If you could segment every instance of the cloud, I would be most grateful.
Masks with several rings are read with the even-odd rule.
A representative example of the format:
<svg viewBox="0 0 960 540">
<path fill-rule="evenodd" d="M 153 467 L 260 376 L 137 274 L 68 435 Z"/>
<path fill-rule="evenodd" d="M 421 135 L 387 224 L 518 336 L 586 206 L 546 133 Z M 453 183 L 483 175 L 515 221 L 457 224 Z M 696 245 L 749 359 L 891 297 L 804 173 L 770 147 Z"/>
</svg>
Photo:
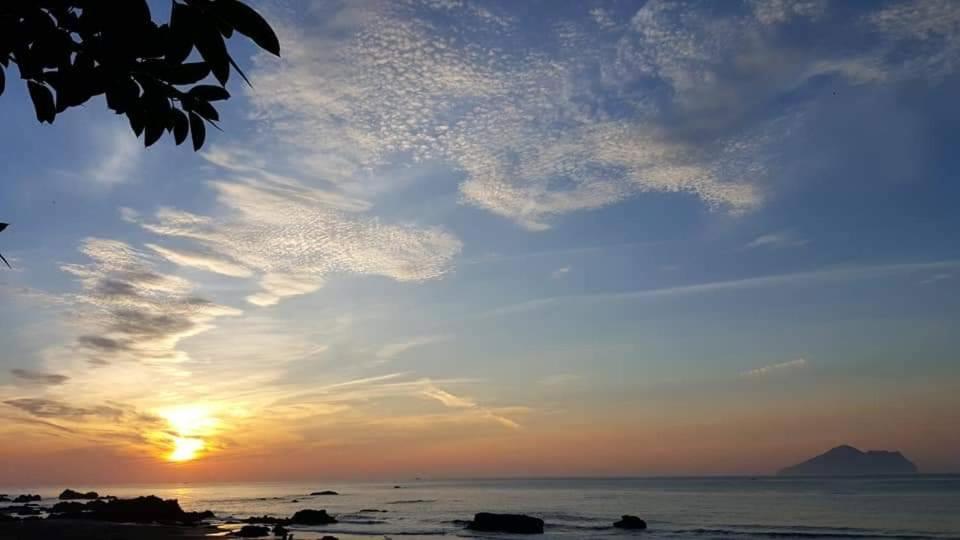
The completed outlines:
<svg viewBox="0 0 960 540">
<path fill-rule="evenodd" d="M 450 340 L 452 336 L 446 335 L 437 335 L 433 336 L 418 336 L 405 341 L 387 344 L 383 346 L 375 353 L 377 358 L 385 361 L 390 360 L 403 353 L 411 349 Z"/>
<path fill-rule="evenodd" d="M 199 251 L 183 252 L 151 244 L 152 248 L 172 262 L 229 275 L 258 275 L 260 290 L 247 298 L 250 303 L 260 306 L 271 306 L 286 298 L 311 293 L 321 288 L 330 273 L 341 272 L 383 276 L 402 282 L 419 282 L 441 277 L 447 272 L 453 258 L 461 250 L 461 243 L 455 236 L 438 228 L 425 228 L 402 224 L 384 224 L 380 220 L 345 212 L 336 204 L 331 205 L 324 191 L 286 178 L 281 180 L 265 176 L 257 179 L 241 178 L 210 183 L 226 212 L 218 218 L 197 215 L 172 209 L 162 209 L 156 213 L 154 221 L 138 220 L 144 228 L 159 235 L 182 238 L 199 247 Z"/>
<path fill-rule="evenodd" d="M 801 358 L 797 359 L 785 362 L 752 369 L 743 373 L 744 376 L 751 377 L 756 377 L 763 376 L 801 368 L 808 366 L 808 360 Z"/>
<path fill-rule="evenodd" d="M 43 398 L 14 398 L 0 402 L 18 411 L 18 415 L 2 416 L 5 420 L 53 429 L 58 432 L 70 434 L 71 438 L 88 440 L 100 446 L 113 445 L 119 443 L 128 448 L 130 443 L 147 445 L 151 438 L 163 435 L 167 427 L 166 422 L 157 416 L 140 411 L 128 404 L 108 401 L 93 405 L 79 405 L 55 399 Z"/>
<path fill-rule="evenodd" d="M 447 391 L 438 388 L 428 381 L 424 381 L 424 387 L 420 392 L 425 397 L 438 401 L 444 405 L 445 407 L 470 411 L 479 415 L 480 417 L 489 419 L 511 429 L 521 429 L 520 424 L 490 408 L 480 406 L 473 400 L 460 396 L 455 395 Z"/>
<path fill-rule="evenodd" d="M 69 380 L 68 376 L 57 374 L 41 372 L 23 369 L 11 369 L 11 372 L 16 378 L 29 384 L 52 385 L 57 385 L 62 384 Z"/>
<path fill-rule="evenodd" d="M 41 398 L 21 398 L 7 400 L 2 403 L 17 408 L 37 417 L 44 418 L 79 419 L 90 417 L 104 417 L 110 419 L 118 418 L 124 414 L 122 410 L 111 406 L 79 407 L 54 400 Z"/>
<path fill-rule="evenodd" d="M 950 0 L 931 0 L 923 2 L 907 2 L 891 3 L 868 16 L 869 22 L 877 29 L 884 33 L 891 43 L 887 52 L 893 62 L 898 62 L 899 71 L 906 76 L 938 79 L 955 72 L 960 65 L 960 14 L 955 3 Z M 903 54 L 910 47 L 914 47 L 907 55 Z"/>
<path fill-rule="evenodd" d="M 240 315 L 239 310 L 217 304 L 193 295 L 191 283 L 180 277 L 159 273 L 154 266 L 154 262 L 146 254 L 118 241 L 90 238 L 85 240 L 81 250 L 92 262 L 85 264 L 68 264 L 60 268 L 79 279 L 82 289 L 80 293 L 66 296 L 65 301 L 80 312 L 73 322 L 82 330 L 75 343 L 77 349 L 85 352 L 94 364 L 104 364 L 116 359 L 182 361 L 187 357 L 177 346 L 180 340 L 211 329 L 215 320 L 220 317 Z"/>
<path fill-rule="evenodd" d="M 798 247 L 808 244 L 807 240 L 795 238 L 791 233 L 781 232 L 777 233 L 771 233 L 762 235 L 754 239 L 745 245 L 745 249 L 766 248 L 775 248 Z"/>
<path fill-rule="evenodd" d="M 126 126 L 120 126 L 103 133 L 100 137 L 101 157 L 96 163 L 87 169 L 85 176 L 92 179 L 102 186 L 108 187 L 130 181 L 139 164 L 144 151 L 137 138 L 131 136 Z"/>
<path fill-rule="evenodd" d="M 182 251 L 165 248 L 148 242 L 147 247 L 174 264 L 182 266 L 191 267 L 233 277 L 249 277 L 253 275 L 252 271 L 232 260 L 223 257 L 192 251 Z"/>
<path fill-rule="evenodd" d="M 848 280 L 889 277 L 927 271 L 960 268 L 960 259 L 935 262 L 856 266 L 823 269 L 805 272 L 753 277 L 748 278 L 620 292 L 559 296 L 540 298 L 503 306 L 481 314 L 486 317 L 525 312 L 550 307 L 559 303 L 574 302 L 598 302 L 627 301 L 674 296 L 711 293 L 721 291 L 755 289 L 768 287 L 783 286 L 820 281 Z"/>
<path fill-rule="evenodd" d="M 558 279 L 563 277 L 569 273 L 571 269 L 568 265 L 554 270 L 551 274 L 551 278 Z"/>
<path fill-rule="evenodd" d="M 946 280 L 952 279 L 955 275 L 951 273 L 937 273 L 921 281 L 920 283 L 926 285 L 937 283 Z"/>
<path fill-rule="evenodd" d="M 456 408 L 473 408 L 478 406 L 474 401 L 454 395 L 446 391 L 431 386 L 422 390 L 422 394 L 427 397 L 437 400 L 447 407 Z"/>
<path fill-rule="evenodd" d="M 263 81 L 250 95 L 258 114 L 287 145 L 296 148 L 303 169 L 353 194 L 375 191 L 377 173 L 401 163 L 444 162 L 467 175 L 460 188 L 463 201 L 503 216 L 535 231 L 548 228 L 551 217 L 574 211 L 596 209 L 645 192 L 690 193 L 712 208 L 741 212 L 758 206 L 762 196 L 753 185 L 753 170 L 740 164 L 752 149 L 729 140 L 709 148 L 675 140 L 664 125 L 627 102 L 631 118 L 614 119 L 584 79 L 584 66 L 598 60 L 609 70 L 617 60 L 613 52 L 597 59 L 596 52 L 614 50 L 607 45 L 590 42 L 586 50 L 564 50 L 558 53 L 523 48 L 508 54 L 494 42 L 509 25 L 472 12 L 468 4 L 445 8 L 457 13 L 457 26 L 468 34 L 458 40 L 430 22 L 430 15 L 394 2 L 346 9 L 355 15 L 339 18 L 351 21 L 350 39 L 339 41 L 300 26 L 280 24 L 287 52 L 281 62 L 260 61 L 258 78 Z M 602 11 L 592 15 L 604 21 Z"/>
</svg>

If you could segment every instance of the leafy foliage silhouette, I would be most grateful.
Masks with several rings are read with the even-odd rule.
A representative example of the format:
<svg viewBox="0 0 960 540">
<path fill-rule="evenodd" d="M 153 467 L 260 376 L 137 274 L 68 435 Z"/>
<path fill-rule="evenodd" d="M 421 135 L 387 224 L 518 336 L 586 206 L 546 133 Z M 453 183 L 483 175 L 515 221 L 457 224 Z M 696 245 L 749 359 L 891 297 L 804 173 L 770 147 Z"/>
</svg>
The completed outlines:
<svg viewBox="0 0 960 540">
<path fill-rule="evenodd" d="M 12 268 L 9 263 L 1 253 L 0 255 L 0 259 L 8 268 Z M 0 222 L 0 232 L 1 232 L 7 228 L 9 224 Z"/>
<path fill-rule="evenodd" d="M 230 55 L 223 40 L 237 32 L 249 38 L 262 49 L 279 56 L 280 46 L 275 31 L 255 10 L 238 0 L 171 0 L 171 13 L 168 23 L 158 24 L 153 20 L 146 0 L 0 0 L 0 96 L 5 89 L 6 69 L 15 64 L 25 82 L 39 122 L 52 124 L 59 113 L 85 103 L 94 96 L 105 95 L 107 106 L 118 114 L 125 114 L 136 136 L 143 135 L 145 147 L 153 146 L 166 132 L 172 134 L 176 145 L 183 143 L 189 134 L 195 151 L 204 145 L 207 123 L 218 129 L 219 113 L 212 103 L 231 97 L 225 87 L 233 68 L 249 85 L 248 79 Z M 218 84 L 200 84 L 212 74 Z M 188 62 L 195 48 L 200 59 Z"/>
</svg>

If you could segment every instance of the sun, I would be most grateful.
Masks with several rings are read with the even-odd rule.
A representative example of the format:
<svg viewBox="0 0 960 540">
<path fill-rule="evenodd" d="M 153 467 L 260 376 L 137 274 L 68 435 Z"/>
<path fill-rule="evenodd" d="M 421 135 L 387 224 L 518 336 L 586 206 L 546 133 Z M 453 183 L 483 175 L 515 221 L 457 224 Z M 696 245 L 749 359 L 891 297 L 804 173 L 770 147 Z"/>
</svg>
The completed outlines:
<svg viewBox="0 0 960 540">
<path fill-rule="evenodd" d="M 203 450 L 205 445 L 203 440 L 195 438 L 177 437 L 174 440 L 174 448 L 168 456 L 169 461 L 180 462 L 190 461 L 198 457 L 198 453 Z"/>
<path fill-rule="evenodd" d="M 202 456 L 207 446 L 207 440 L 215 434 L 218 421 L 212 416 L 209 408 L 201 405 L 185 405 L 158 411 L 160 415 L 165 419 L 169 429 L 162 432 L 167 445 L 172 444 L 172 448 L 166 456 L 167 460 L 174 462 L 185 462 L 194 460 Z"/>
</svg>

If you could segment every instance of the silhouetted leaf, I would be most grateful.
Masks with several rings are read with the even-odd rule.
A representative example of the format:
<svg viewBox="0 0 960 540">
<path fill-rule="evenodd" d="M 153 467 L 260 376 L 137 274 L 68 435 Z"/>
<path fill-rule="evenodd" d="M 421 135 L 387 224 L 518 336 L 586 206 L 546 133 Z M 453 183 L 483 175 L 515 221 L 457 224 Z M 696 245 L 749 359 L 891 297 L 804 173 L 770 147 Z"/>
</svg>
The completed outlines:
<svg viewBox="0 0 960 540">
<path fill-rule="evenodd" d="M 185 140 L 189 131 L 189 121 L 187 115 L 182 111 L 174 109 L 172 113 L 173 123 L 173 133 L 176 145 L 181 145 Z"/>
<path fill-rule="evenodd" d="M 205 137 L 205 126 L 202 118 L 194 112 L 189 112 L 189 122 L 193 145 L 193 149 L 197 151 L 202 147 Z"/>
<path fill-rule="evenodd" d="M 211 121 L 219 121 L 219 115 L 215 108 L 207 102 L 198 99 L 191 102 L 190 106 L 190 110 L 195 112 L 204 118 Z"/>
<path fill-rule="evenodd" d="M 221 85 L 225 85 L 229 77 L 230 66 L 229 59 L 222 37 L 216 29 L 211 27 L 208 23 L 203 25 L 195 26 L 193 34 L 195 45 L 202 56 Z"/>
<path fill-rule="evenodd" d="M 192 88 L 188 91 L 188 95 L 207 101 L 216 101 L 229 99 L 230 95 L 229 92 L 225 89 L 221 87 L 212 85 L 199 85 Z"/>
<path fill-rule="evenodd" d="M 28 90 L 35 109 L 36 115 L 39 122 L 53 123 L 56 114 L 53 96 L 48 87 L 33 81 L 28 81 Z"/>
<path fill-rule="evenodd" d="M 165 72 L 165 77 L 170 84 L 180 85 L 193 84 L 207 77 L 210 73 L 210 67 L 207 62 L 192 62 L 178 65 L 170 65 Z"/>
<path fill-rule="evenodd" d="M 161 137 L 169 122 L 169 117 L 171 109 L 170 103 L 166 97 L 153 93 L 145 94 L 142 101 L 144 106 L 144 143 L 146 148 L 155 143 Z"/>
<path fill-rule="evenodd" d="M 173 64 L 180 64 L 184 62 L 193 48 L 192 31 L 192 18 L 191 8 L 175 1 L 172 4 L 171 14 L 167 36 L 166 60 Z"/>
<path fill-rule="evenodd" d="M 247 85 L 252 87 L 252 85 L 247 77 L 240 67 L 236 63 L 233 58 L 228 55 L 229 60 L 231 65 L 238 73 L 241 77 L 247 84 Z"/>
<path fill-rule="evenodd" d="M 144 120 L 142 114 L 142 112 L 135 107 L 131 107 L 126 113 L 132 130 L 138 137 L 144 130 Z"/>
<path fill-rule="evenodd" d="M 233 26 L 234 29 L 250 38 L 260 47 L 275 55 L 279 56 L 280 52 L 279 40 L 271 27 L 255 10 L 237 0 L 219 0 L 213 3 L 213 7 L 216 11 L 217 15 Z"/>
<path fill-rule="evenodd" d="M 140 89 L 136 82 L 129 78 L 124 78 L 113 81 L 107 89 L 106 94 L 107 106 L 118 113 L 125 113 L 130 107 L 139 98 Z"/>
<path fill-rule="evenodd" d="M 8 226 L 8 224 L 6 223 L 0 223 L 0 232 L 4 231 Z"/>
<path fill-rule="evenodd" d="M 171 0 L 170 20 L 160 25 L 152 19 L 150 12 L 151 0 L 0 0 L 0 95 L 6 90 L 6 68 L 11 62 L 17 65 L 20 77 L 25 81 L 39 122 L 52 123 L 60 112 L 82 104 L 94 96 L 104 94 L 109 108 L 126 116 L 135 135 L 143 135 L 146 146 L 154 145 L 165 130 L 171 132 L 180 145 L 192 131 L 195 150 L 203 145 L 208 125 L 218 129 L 219 113 L 212 103 L 230 98 L 230 94 L 224 87 L 234 69 L 249 85 L 249 80 L 231 56 L 224 41 L 236 31 L 252 39 L 256 44 L 274 54 L 279 54 L 279 42 L 274 32 L 258 13 L 239 0 Z M 220 85 L 198 84 L 213 73 Z M 195 47 L 203 61 L 186 62 Z M 172 107 L 171 102 L 180 104 L 179 110 Z"/>
<path fill-rule="evenodd" d="M 2 254 L 0 254 L 0 260 L 2 260 L 5 265 L 9 268 L 12 269 L 12 267 Z"/>
</svg>

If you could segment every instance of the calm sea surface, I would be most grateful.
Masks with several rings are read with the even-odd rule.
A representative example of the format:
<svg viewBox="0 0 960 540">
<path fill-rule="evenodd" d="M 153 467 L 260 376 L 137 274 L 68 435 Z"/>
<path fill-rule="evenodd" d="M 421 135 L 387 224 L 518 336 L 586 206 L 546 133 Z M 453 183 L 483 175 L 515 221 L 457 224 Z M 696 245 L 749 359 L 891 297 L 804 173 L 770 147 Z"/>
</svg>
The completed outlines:
<svg viewBox="0 0 960 540">
<path fill-rule="evenodd" d="M 328 509 L 341 523 L 320 528 L 294 528 L 296 539 L 311 540 L 330 533 L 343 540 L 394 537 L 413 538 L 464 537 L 513 538 L 509 535 L 478 534 L 463 530 L 461 521 L 480 511 L 523 513 L 539 516 L 547 523 L 545 538 L 620 538 L 641 536 L 648 539 L 773 538 L 848 539 L 891 538 L 935 539 L 960 537 L 960 476 L 925 475 L 913 477 L 827 479 L 743 478 L 510 479 L 506 480 L 407 481 L 398 488 L 386 483 L 276 483 L 160 486 L 65 486 L 124 497 L 145 494 L 178 499 L 185 510 L 213 510 L 229 530 L 231 519 L 263 514 L 287 517 L 302 508 Z M 650 528 L 641 534 L 615 530 L 610 525 L 622 514 L 635 514 L 647 520 Z M 334 489 L 341 495 L 309 497 L 308 492 Z M 60 489 L 33 488 L 44 497 L 55 497 Z M 27 491 L 4 488 L 9 494 Z M 364 512 L 372 509 L 386 512 Z"/>
</svg>

